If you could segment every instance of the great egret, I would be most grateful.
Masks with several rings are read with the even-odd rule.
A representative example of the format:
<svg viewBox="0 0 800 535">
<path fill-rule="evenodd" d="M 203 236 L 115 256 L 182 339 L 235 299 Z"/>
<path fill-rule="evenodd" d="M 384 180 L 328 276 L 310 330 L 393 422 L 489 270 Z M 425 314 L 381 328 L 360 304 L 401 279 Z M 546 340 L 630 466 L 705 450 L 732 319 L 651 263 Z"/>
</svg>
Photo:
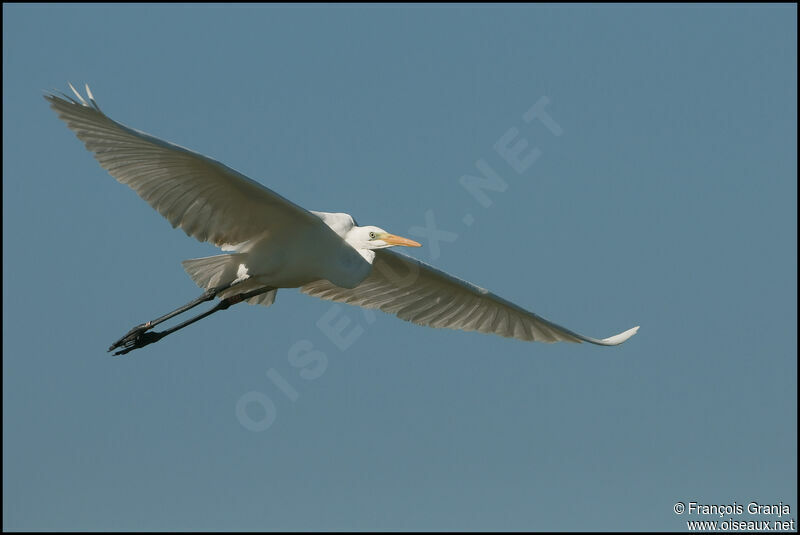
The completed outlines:
<svg viewBox="0 0 800 535">
<path fill-rule="evenodd" d="M 196 284 L 206 290 L 200 297 L 168 314 L 135 327 L 108 349 L 121 355 L 154 342 L 217 311 L 244 300 L 252 304 L 272 305 L 278 288 L 297 288 L 309 295 L 383 311 L 420 325 L 495 334 L 527 341 L 554 342 L 586 342 L 608 346 L 621 344 L 637 332 L 638 326 L 606 339 L 594 339 L 564 328 L 472 284 L 452 276 L 418 260 L 387 249 L 393 246 L 419 247 L 420 243 L 391 234 L 376 226 L 358 226 L 349 214 L 308 211 L 218 161 L 115 122 L 101 111 L 86 84 L 86 99 L 69 83 L 76 97 L 46 93 L 45 98 L 103 167 L 118 181 L 129 186 L 172 224 L 198 240 L 212 243 L 230 254 L 183 261 L 183 267 Z M 149 331 L 156 325 L 217 296 L 221 299 L 214 308 L 161 333 Z"/>
</svg>

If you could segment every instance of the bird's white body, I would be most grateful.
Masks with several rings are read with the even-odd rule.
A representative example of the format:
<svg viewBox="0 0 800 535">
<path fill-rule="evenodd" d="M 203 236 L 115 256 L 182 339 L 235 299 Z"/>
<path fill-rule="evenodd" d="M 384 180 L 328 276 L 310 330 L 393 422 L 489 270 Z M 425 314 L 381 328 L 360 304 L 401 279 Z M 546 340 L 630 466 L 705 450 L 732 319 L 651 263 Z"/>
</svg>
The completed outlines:
<svg viewBox="0 0 800 535">
<path fill-rule="evenodd" d="M 377 227 L 360 227 L 349 214 L 308 211 L 220 162 L 113 121 L 100 111 L 87 85 L 88 102 L 72 87 L 77 99 L 47 94 L 45 99 L 117 181 L 127 184 L 172 224 L 201 241 L 212 242 L 228 254 L 183 261 L 185 270 L 199 286 L 208 289 L 236 283 L 219 294 L 223 298 L 253 290 L 270 290 L 249 299 L 252 304 L 272 305 L 278 288 L 298 288 L 311 296 L 379 309 L 420 325 L 489 333 L 531 341 L 584 341 L 601 345 L 618 345 L 631 337 L 638 327 L 605 339 L 590 338 L 560 326 L 480 288 L 412 258 L 386 249 L 393 246 L 420 246 L 416 242 L 390 234 Z"/>
<path fill-rule="evenodd" d="M 322 220 L 323 225 L 310 225 L 289 233 L 268 233 L 243 243 L 228 245 L 225 249 L 239 254 L 239 258 L 250 276 L 264 285 L 279 288 L 296 288 L 320 279 L 326 279 L 340 287 L 355 288 L 371 271 L 371 258 L 367 259 L 345 241 L 347 234 L 353 227 L 352 218 L 348 216 L 350 225 L 339 216 L 347 214 L 331 214 L 320 212 L 312 212 Z M 230 280 L 219 280 L 221 284 Z"/>
</svg>

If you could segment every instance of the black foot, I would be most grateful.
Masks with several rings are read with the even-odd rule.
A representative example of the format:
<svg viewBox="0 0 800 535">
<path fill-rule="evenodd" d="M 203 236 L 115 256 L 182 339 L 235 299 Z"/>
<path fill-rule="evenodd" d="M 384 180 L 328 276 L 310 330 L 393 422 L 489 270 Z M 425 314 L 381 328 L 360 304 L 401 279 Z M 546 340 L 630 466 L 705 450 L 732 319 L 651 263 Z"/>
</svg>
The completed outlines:
<svg viewBox="0 0 800 535">
<path fill-rule="evenodd" d="M 127 336 L 123 339 L 123 343 L 111 347 L 109 351 L 117 347 L 122 347 L 123 349 L 114 353 L 115 356 L 126 354 L 134 350 L 158 341 L 165 335 L 165 333 L 159 332 L 148 332 L 143 331 Z"/>
<path fill-rule="evenodd" d="M 121 338 L 112 344 L 107 351 L 110 352 L 119 347 L 121 347 L 129 343 L 137 338 L 146 331 L 150 329 L 149 323 L 143 324 L 137 326 L 132 329 Z"/>
</svg>

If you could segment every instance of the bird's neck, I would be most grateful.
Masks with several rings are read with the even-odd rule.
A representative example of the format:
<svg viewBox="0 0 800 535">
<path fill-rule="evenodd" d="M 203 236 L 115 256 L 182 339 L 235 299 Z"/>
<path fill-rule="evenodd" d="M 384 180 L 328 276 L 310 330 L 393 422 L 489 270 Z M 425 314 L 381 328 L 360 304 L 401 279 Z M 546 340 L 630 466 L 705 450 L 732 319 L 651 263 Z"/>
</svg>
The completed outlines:
<svg viewBox="0 0 800 535">
<path fill-rule="evenodd" d="M 370 249 L 358 248 L 360 249 L 356 249 L 361 256 L 368 262 L 371 264 L 373 263 L 375 256 L 375 251 Z"/>
</svg>

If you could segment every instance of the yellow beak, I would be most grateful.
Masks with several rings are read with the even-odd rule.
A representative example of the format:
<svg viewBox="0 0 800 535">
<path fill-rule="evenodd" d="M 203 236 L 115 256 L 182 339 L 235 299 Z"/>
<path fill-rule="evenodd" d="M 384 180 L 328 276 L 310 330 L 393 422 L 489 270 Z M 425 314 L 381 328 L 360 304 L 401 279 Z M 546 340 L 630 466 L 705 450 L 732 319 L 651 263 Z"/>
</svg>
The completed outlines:
<svg viewBox="0 0 800 535">
<path fill-rule="evenodd" d="M 400 246 L 417 247 L 421 247 L 421 244 L 415 241 L 409 239 L 394 235 L 390 234 L 386 234 L 380 238 L 385 242 L 391 245 Z"/>
</svg>

